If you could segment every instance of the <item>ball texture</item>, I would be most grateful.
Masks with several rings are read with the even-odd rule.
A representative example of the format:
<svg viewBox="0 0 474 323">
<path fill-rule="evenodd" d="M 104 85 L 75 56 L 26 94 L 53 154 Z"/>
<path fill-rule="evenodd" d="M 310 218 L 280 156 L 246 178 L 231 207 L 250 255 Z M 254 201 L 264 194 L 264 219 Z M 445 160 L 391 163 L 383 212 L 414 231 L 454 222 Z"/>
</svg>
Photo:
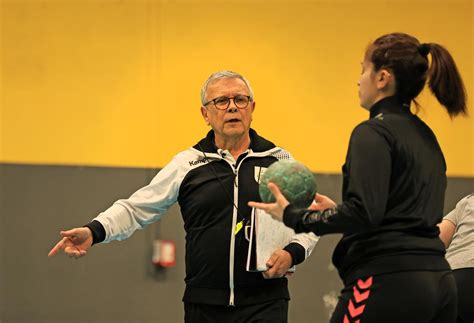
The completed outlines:
<svg viewBox="0 0 474 323">
<path fill-rule="evenodd" d="M 317 191 L 317 187 L 316 182 L 312 173 L 305 165 L 297 161 L 283 160 L 273 163 L 263 174 L 259 186 L 259 193 L 262 201 L 268 203 L 275 202 L 275 198 L 267 186 L 269 182 L 275 183 L 288 201 L 295 206 L 303 208 L 309 207 L 313 200 Z"/>
</svg>

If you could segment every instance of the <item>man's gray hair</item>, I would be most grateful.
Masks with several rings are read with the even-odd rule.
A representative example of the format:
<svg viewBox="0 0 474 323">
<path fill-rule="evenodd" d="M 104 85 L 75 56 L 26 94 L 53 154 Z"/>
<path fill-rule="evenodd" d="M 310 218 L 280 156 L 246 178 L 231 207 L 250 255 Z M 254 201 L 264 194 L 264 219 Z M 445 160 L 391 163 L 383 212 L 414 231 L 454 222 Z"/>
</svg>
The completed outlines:
<svg viewBox="0 0 474 323">
<path fill-rule="evenodd" d="M 208 87 L 209 84 L 214 81 L 218 79 L 227 78 L 238 78 L 242 80 L 246 85 L 249 91 L 249 94 L 252 101 L 254 97 L 254 94 L 249 82 L 245 77 L 238 73 L 230 71 L 224 70 L 223 71 L 219 71 L 214 73 L 208 77 L 201 89 L 201 102 L 203 106 L 206 102 L 206 95 Z"/>
</svg>

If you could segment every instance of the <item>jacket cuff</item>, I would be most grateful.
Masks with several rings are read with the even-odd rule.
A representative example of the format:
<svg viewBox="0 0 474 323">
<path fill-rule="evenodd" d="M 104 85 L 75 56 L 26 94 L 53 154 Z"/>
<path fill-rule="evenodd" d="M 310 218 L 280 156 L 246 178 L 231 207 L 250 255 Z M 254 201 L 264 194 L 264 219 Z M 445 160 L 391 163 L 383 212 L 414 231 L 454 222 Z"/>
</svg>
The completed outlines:
<svg viewBox="0 0 474 323">
<path fill-rule="evenodd" d="M 99 221 L 95 220 L 93 220 L 93 221 L 83 226 L 90 229 L 92 233 L 93 238 L 93 242 L 92 245 L 99 243 L 105 240 L 106 234 L 105 230 L 103 226 Z"/>
<path fill-rule="evenodd" d="M 291 228 L 297 233 L 311 231 L 309 230 L 305 230 L 302 220 L 304 213 L 308 210 L 306 209 L 302 209 L 298 208 L 291 204 L 290 204 L 285 208 L 283 216 L 283 221 L 286 226 Z"/>
<path fill-rule="evenodd" d="M 285 251 L 289 252 L 292 258 L 292 263 L 290 267 L 292 267 L 301 263 L 305 260 L 305 256 L 306 252 L 305 253 L 305 248 L 299 244 L 294 242 L 287 245 L 287 246 L 283 248 Z"/>
</svg>

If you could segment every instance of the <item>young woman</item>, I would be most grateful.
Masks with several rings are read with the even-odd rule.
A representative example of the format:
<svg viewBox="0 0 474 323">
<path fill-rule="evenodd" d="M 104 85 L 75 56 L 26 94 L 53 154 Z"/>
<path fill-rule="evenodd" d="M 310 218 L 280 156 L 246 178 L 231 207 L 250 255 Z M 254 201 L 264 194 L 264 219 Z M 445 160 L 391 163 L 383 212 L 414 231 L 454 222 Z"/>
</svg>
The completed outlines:
<svg viewBox="0 0 474 323">
<path fill-rule="evenodd" d="M 331 322 L 438 322 L 447 323 L 456 321 L 456 285 L 445 257 L 445 248 L 438 236 L 439 232 L 437 225 L 443 217 L 443 207 L 446 184 L 446 166 L 442 151 L 431 129 L 410 110 L 412 101 L 418 107 L 415 100 L 427 81 L 432 92 L 451 117 L 466 113 L 466 98 L 464 86 L 452 57 L 444 47 L 434 43 L 421 44 L 416 38 L 406 34 L 395 33 L 379 37 L 366 49 L 359 84 L 360 105 L 370 111 L 370 118 L 357 126 L 352 133 L 343 172 L 343 202 L 339 206 L 326 196 L 317 194 L 315 204 L 309 209 L 299 209 L 289 204 L 274 184 L 270 183 L 269 187 L 277 198 L 276 203 L 268 204 L 250 202 L 250 206 L 262 209 L 298 232 L 313 232 L 318 235 L 342 232 L 343 236 L 333 253 L 333 261 L 345 283 Z"/>
</svg>

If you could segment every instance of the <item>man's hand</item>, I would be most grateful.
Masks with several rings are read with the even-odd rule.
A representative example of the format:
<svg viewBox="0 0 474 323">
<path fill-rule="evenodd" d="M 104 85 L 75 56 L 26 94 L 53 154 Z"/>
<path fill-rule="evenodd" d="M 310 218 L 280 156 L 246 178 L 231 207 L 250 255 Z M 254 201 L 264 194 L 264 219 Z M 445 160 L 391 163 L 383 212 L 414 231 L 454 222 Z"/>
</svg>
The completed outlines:
<svg viewBox="0 0 474 323">
<path fill-rule="evenodd" d="M 88 249 L 92 246 L 93 238 L 92 233 L 90 229 L 86 227 L 82 227 L 80 228 L 76 228 L 66 231 L 61 231 L 60 233 L 63 238 L 52 248 L 48 254 L 48 258 L 57 254 L 61 249 L 69 256 L 77 259 L 87 254 L 87 249 Z"/>
<path fill-rule="evenodd" d="M 269 268 L 268 270 L 262 273 L 265 279 L 279 278 L 292 273 L 287 273 L 292 263 L 292 258 L 290 253 L 285 250 L 280 249 L 275 251 L 267 261 L 266 264 Z"/>
<path fill-rule="evenodd" d="M 247 204 L 251 207 L 261 209 L 272 216 L 272 218 L 281 222 L 283 221 L 283 217 L 284 211 L 286 207 L 289 203 L 288 201 L 281 192 L 277 185 L 271 182 L 267 184 L 269 189 L 272 192 L 276 199 L 276 203 L 266 203 L 250 202 Z"/>
</svg>

